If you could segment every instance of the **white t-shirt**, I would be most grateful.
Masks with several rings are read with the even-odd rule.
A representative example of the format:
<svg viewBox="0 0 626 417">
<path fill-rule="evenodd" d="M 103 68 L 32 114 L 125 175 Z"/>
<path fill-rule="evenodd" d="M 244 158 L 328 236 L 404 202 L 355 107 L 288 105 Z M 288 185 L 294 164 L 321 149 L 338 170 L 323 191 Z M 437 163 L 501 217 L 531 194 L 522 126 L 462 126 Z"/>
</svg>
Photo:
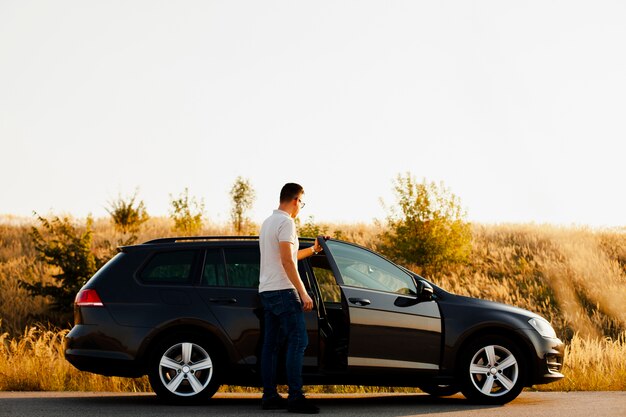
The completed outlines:
<svg viewBox="0 0 626 417">
<path fill-rule="evenodd" d="M 292 245 L 292 254 L 295 266 L 297 266 L 297 255 L 299 247 L 299 242 L 296 229 L 295 222 L 287 212 L 278 209 L 273 211 L 273 214 L 264 221 L 262 225 L 259 238 L 260 250 L 260 269 L 259 292 L 288 289 L 295 289 L 294 285 L 290 281 L 281 261 L 279 242 L 290 242 Z"/>
</svg>

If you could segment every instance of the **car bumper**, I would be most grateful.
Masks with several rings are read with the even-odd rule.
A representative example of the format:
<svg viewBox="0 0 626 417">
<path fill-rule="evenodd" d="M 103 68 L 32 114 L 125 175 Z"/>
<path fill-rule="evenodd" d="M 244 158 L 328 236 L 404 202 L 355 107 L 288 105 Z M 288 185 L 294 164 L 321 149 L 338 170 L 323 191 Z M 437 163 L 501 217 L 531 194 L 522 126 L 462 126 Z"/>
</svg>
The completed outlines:
<svg viewBox="0 0 626 417">
<path fill-rule="evenodd" d="M 563 367 L 564 351 L 564 344 L 559 338 L 543 338 L 533 329 L 523 330 L 527 339 L 531 341 L 534 346 L 535 354 L 530 358 L 533 372 L 529 375 L 528 386 L 536 384 L 544 384 L 557 381 L 565 376 L 561 373 Z"/>
<path fill-rule="evenodd" d="M 134 360 L 122 357 L 118 352 L 111 352 L 82 349 L 65 349 L 65 357 L 68 362 L 81 371 L 90 372 L 102 375 L 109 376 L 138 377 L 142 376 L 143 372 Z"/>
<path fill-rule="evenodd" d="M 129 327 L 125 328 L 114 326 L 109 327 L 98 325 L 78 324 L 64 337 L 64 355 L 67 361 L 80 370 L 110 376 L 138 377 L 145 374 L 144 365 L 141 361 L 136 360 L 138 350 L 150 329 Z"/>
</svg>

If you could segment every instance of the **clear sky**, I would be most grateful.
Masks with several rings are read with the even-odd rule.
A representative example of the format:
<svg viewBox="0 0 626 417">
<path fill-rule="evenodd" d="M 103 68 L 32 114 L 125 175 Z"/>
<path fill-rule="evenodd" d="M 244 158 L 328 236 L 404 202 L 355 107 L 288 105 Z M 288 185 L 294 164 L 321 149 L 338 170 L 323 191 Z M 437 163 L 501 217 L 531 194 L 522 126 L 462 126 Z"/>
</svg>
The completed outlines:
<svg viewBox="0 0 626 417">
<path fill-rule="evenodd" d="M 526 222 L 626 226 L 626 1 L 289 1 L 132 1 L 50 1 L 0 0 L 0 214 L 29 215 L 33 212 L 104 216 L 107 201 L 138 189 L 151 215 L 167 215 L 170 197 L 189 187 L 191 194 L 204 199 L 208 218 L 217 222 L 228 220 L 230 186 L 239 174 L 250 179 L 258 195 L 251 217 L 259 222 L 276 206 L 280 187 L 291 180 L 304 185 L 307 205 L 300 216 L 314 215 L 317 221 L 369 222 L 384 215 L 379 199 L 392 203 L 391 181 L 399 172 L 411 171 L 417 178 L 443 182 L 461 199 L 470 220 L 481 222 Z"/>
</svg>

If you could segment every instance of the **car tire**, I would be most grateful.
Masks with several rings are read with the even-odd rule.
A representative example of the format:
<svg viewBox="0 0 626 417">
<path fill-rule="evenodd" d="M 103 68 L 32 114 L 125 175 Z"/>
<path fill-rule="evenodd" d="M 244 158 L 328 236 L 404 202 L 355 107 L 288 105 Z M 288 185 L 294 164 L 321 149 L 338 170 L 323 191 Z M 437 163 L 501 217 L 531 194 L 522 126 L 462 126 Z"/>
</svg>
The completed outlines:
<svg viewBox="0 0 626 417">
<path fill-rule="evenodd" d="M 520 349 L 511 341 L 505 337 L 495 336 L 489 336 L 477 339 L 468 346 L 461 360 L 460 379 L 462 381 L 461 390 L 465 397 L 474 402 L 482 404 L 504 404 L 510 402 L 518 396 L 525 385 L 526 377 L 525 373 L 526 365 L 526 360 Z"/>
<path fill-rule="evenodd" d="M 455 384 L 446 385 L 428 384 L 424 384 L 419 386 L 420 390 L 430 395 L 437 397 L 441 397 L 450 396 L 456 394 L 460 391 L 460 387 Z"/>
<path fill-rule="evenodd" d="M 185 333 L 168 338 L 157 345 L 150 355 L 148 374 L 150 383 L 154 391 L 160 399 L 168 403 L 185 404 L 196 404 L 207 400 L 212 397 L 220 385 L 219 381 L 220 363 L 216 354 L 217 350 L 209 341 L 192 334 Z"/>
</svg>

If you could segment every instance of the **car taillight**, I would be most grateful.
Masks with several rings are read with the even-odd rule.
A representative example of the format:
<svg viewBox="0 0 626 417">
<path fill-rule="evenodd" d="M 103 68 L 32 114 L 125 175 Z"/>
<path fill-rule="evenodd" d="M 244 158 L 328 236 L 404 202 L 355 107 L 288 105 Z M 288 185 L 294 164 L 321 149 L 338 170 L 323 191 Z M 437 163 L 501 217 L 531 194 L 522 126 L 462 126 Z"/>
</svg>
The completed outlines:
<svg viewBox="0 0 626 417">
<path fill-rule="evenodd" d="M 95 289 L 82 289 L 77 294 L 74 302 L 76 306 L 82 306 L 80 307 L 90 306 L 99 307 L 104 306 L 102 302 Z"/>
</svg>

